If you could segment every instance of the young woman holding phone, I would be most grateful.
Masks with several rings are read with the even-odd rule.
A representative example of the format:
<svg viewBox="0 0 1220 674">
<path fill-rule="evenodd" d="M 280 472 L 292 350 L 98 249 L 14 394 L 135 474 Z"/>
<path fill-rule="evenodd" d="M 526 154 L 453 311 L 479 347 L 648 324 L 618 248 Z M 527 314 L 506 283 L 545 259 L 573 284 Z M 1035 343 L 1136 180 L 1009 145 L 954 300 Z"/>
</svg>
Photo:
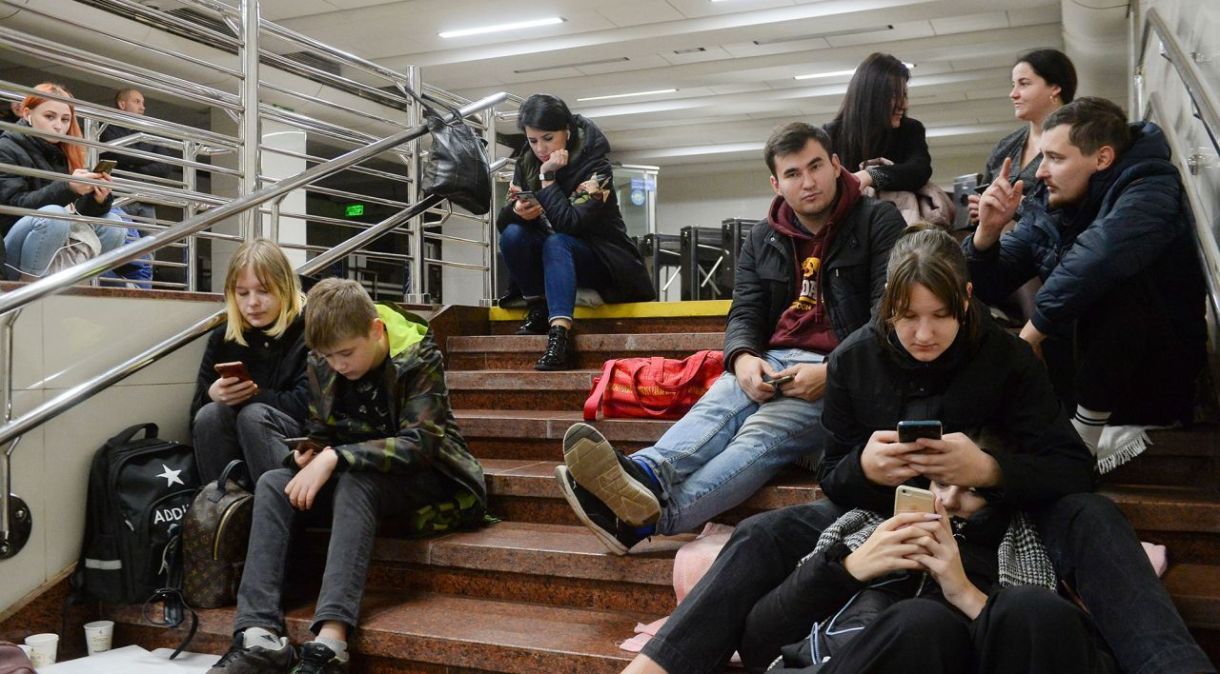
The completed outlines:
<svg viewBox="0 0 1220 674">
<path fill-rule="evenodd" d="M 197 389 L 191 409 L 195 454 L 200 477 L 205 483 L 217 479 L 230 460 L 244 459 L 253 481 L 268 470 L 279 468 L 291 449 L 285 443 L 285 438 L 302 435 L 309 399 L 303 314 L 304 299 L 298 279 L 283 251 L 271 240 L 256 239 L 243 243 L 233 254 L 225 280 L 224 294 L 227 322 L 210 333 L 198 375 Z"/>
</svg>

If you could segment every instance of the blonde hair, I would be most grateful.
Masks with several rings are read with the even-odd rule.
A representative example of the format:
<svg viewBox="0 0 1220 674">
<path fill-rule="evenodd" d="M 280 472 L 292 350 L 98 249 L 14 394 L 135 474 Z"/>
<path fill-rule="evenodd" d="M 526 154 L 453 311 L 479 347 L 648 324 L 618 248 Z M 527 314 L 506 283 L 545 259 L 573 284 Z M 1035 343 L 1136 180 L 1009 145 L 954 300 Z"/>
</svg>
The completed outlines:
<svg viewBox="0 0 1220 674">
<path fill-rule="evenodd" d="M 328 278 L 321 281 L 310 290 L 307 297 L 307 308 L 305 316 L 305 341 L 311 350 L 324 351 L 347 339 L 368 335 L 373 321 L 378 318 L 376 306 L 364 288 L 356 280 L 333 278 Z"/>
<path fill-rule="evenodd" d="M 265 332 L 272 337 L 279 337 L 303 311 L 304 299 L 299 280 L 282 249 L 273 241 L 263 238 L 256 238 L 239 245 L 230 262 L 224 285 L 225 302 L 228 321 L 224 338 L 247 347 L 243 332 L 252 327 L 241 314 L 236 297 L 236 287 L 239 275 L 246 268 L 251 269 L 260 284 L 279 300 L 280 309 L 275 321 Z"/>
</svg>

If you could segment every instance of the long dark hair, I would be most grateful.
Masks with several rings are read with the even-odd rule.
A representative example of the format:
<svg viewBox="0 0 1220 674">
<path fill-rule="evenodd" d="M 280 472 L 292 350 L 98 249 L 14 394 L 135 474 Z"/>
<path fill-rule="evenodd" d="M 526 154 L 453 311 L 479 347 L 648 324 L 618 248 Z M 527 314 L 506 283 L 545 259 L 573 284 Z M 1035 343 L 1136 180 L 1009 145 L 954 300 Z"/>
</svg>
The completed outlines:
<svg viewBox="0 0 1220 674">
<path fill-rule="evenodd" d="M 567 131 L 569 135 L 566 147 L 570 151 L 575 144 L 577 135 L 573 115 L 563 100 L 550 94 L 540 93 L 529 96 L 519 108 L 517 123 L 518 128 L 524 133 L 526 126 L 545 131 Z"/>
<path fill-rule="evenodd" d="M 905 86 L 910 77 L 910 72 L 906 65 L 890 54 L 872 53 L 858 66 L 849 84 L 840 109 L 833 122 L 832 142 L 843 166 L 849 171 L 856 171 L 863 161 L 881 156 L 892 131 L 890 121 L 895 102 L 903 97 Z"/>
<path fill-rule="evenodd" d="M 1061 87 L 1059 97 L 1064 104 L 1072 102 L 1077 88 L 1077 75 L 1073 63 L 1068 56 L 1059 50 L 1051 49 L 1039 49 L 1025 53 L 1018 57 L 1014 64 L 1027 63 L 1033 71 L 1050 85 Z"/>
<path fill-rule="evenodd" d="M 969 281 L 969 271 L 963 251 L 955 239 L 945 231 L 927 223 L 920 222 L 912 225 L 901 235 L 892 248 L 887 267 L 887 282 L 875 320 L 884 344 L 892 346 L 889 336 L 893 329 L 893 322 L 903 315 L 909 306 L 911 289 L 917 284 L 925 287 L 943 303 L 960 325 L 960 333 L 972 349 L 978 342 L 980 319 L 975 306 L 971 303 L 967 285 Z"/>
</svg>

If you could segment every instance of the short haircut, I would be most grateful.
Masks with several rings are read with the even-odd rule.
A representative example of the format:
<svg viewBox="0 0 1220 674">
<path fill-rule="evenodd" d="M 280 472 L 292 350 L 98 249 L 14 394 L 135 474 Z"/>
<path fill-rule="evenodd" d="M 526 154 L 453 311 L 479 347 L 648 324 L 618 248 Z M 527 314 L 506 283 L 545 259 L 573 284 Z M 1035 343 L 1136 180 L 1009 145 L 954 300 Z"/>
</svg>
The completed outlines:
<svg viewBox="0 0 1220 674">
<path fill-rule="evenodd" d="M 1059 86 L 1061 90 L 1059 96 L 1063 103 L 1069 103 L 1073 101 L 1077 87 L 1077 75 L 1073 63 L 1068 56 L 1059 50 L 1051 49 L 1040 49 L 1027 52 L 1018 57 L 1014 64 L 1025 63 L 1040 77 L 1050 85 Z"/>
<path fill-rule="evenodd" d="M 130 87 L 116 91 L 114 99 L 115 107 L 118 107 L 120 102 L 127 99 L 130 94 L 141 92 L 136 88 Z"/>
<path fill-rule="evenodd" d="M 230 261 L 224 284 L 225 305 L 228 319 L 225 338 L 247 347 L 243 332 L 252 328 L 241 314 L 236 293 L 238 278 L 244 269 L 249 268 L 262 286 L 278 300 L 280 309 L 275 321 L 265 332 L 272 337 L 280 337 L 302 312 L 304 299 L 298 278 L 282 249 L 273 241 L 263 238 L 256 238 L 240 245 Z"/>
<path fill-rule="evenodd" d="M 1064 124 L 1070 126 L 1069 141 L 1085 155 L 1092 155 L 1104 146 L 1111 146 L 1117 155 L 1121 155 L 1131 144 L 1131 131 L 1123 111 L 1118 105 L 1106 99 L 1098 97 L 1083 97 L 1061 107 L 1049 115 L 1042 125 L 1045 131 Z"/>
<path fill-rule="evenodd" d="M 776 129 L 768 139 L 764 147 L 764 158 L 771 173 L 774 177 L 776 170 L 775 157 L 792 154 L 801 151 L 807 144 L 810 139 L 817 141 L 829 156 L 833 153 L 830 137 L 823 129 L 803 122 L 791 122 Z"/>
<path fill-rule="evenodd" d="M 305 340 L 308 347 L 319 352 L 329 349 L 346 339 L 368 335 L 374 319 L 378 318 L 376 307 L 365 289 L 356 280 L 333 278 L 327 278 L 316 284 L 307 294 L 305 314 Z"/>
</svg>

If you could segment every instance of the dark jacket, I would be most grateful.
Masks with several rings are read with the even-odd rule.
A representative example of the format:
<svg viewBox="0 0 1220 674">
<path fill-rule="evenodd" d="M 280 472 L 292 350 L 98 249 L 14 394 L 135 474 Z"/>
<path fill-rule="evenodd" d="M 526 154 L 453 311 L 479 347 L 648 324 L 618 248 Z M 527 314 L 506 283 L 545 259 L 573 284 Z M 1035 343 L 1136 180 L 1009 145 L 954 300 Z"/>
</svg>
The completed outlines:
<svg viewBox="0 0 1220 674">
<path fill-rule="evenodd" d="M 191 424 L 200 409 L 211 400 L 206 392 L 218 377 L 214 364 L 237 361 L 244 363 L 253 380 L 258 386 L 259 392 L 245 403 L 264 403 L 281 411 L 300 422 L 304 422 L 308 413 L 309 384 L 306 374 L 306 359 L 308 351 L 303 338 L 304 320 L 299 315 L 278 338 L 271 338 L 259 329 L 248 329 L 243 334 L 247 346 L 225 339 L 225 324 L 215 328 L 209 335 L 197 378 L 197 387 L 190 411 Z"/>
<path fill-rule="evenodd" d="M 1194 249 L 1193 223 L 1165 137 L 1157 125 L 1145 122 L 1133 125 L 1134 142 L 1111 167 L 1092 175 L 1083 204 L 1048 211 L 1046 198 L 1024 201 L 1018 226 L 985 252 L 976 250 L 969 236 L 963 244 L 977 296 L 990 303 L 1001 300 L 1034 275 L 1044 282 L 1036 296 L 1032 323 L 1044 334 L 1068 335 L 1077 319 L 1120 283 L 1140 277 L 1160 296 L 1172 333 L 1202 348 L 1204 336 L 1204 281 Z"/>
<path fill-rule="evenodd" d="M 308 435 L 322 444 L 334 447 L 339 457 L 338 470 L 405 474 L 434 468 L 474 496 L 483 508 L 487 499 L 482 467 L 469 451 L 450 408 L 442 356 L 424 319 L 393 306 L 378 304 L 378 316 L 386 323 L 390 349 L 383 385 L 391 419 L 398 432 L 393 437 L 380 437 L 368 424 L 338 408 L 338 374 L 317 353 L 311 353 L 308 360 L 308 374 L 311 393 L 309 410 Z"/>
<path fill-rule="evenodd" d="M 117 161 L 117 169 L 163 178 L 169 177 L 173 170 L 174 166 L 167 163 L 126 154 L 121 151 L 115 152 L 104 152 L 99 157 L 103 159 L 112 159 Z M 104 129 L 100 136 L 100 141 L 107 143 L 133 134 L 137 132 L 124 127 L 111 124 Z M 122 147 L 173 157 L 178 155 L 172 150 L 155 144 L 143 142 L 138 142 Z"/>
<path fill-rule="evenodd" d="M 66 206 L 74 203 L 76 211 L 82 215 L 100 217 L 109 212 L 113 199 L 113 193 L 102 203 L 98 203 L 92 193 L 78 195 L 70 189 L 68 179 L 56 180 L 0 172 L 0 204 L 23 208 L 36 209 L 50 205 Z M 67 159 L 59 147 L 42 139 L 22 133 L 6 133 L 0 139 L 0 164 L 8 164 L 68 175 Z M 21 216 L 0 213 L 0 235 L 8 233 L 12 226 Z M 3 243 L 0 239 L 0 263 L 3 263 Z"/>
<path fill-rule="evenodd" d="M 577 237 L 587 242 L 609 272 L 610 284 L 595 288 L 604 300 L 611 303 L 649 301 L 655 298 L 655 291 L 641 255 L 633 242 L 627 235 L 613 184 L 608 182 L 608 195 L 605 201 L 576 194 L 577 187 L 595 175 L 603 179 L 612 179 L 613 168 L 608 158 L 610 147 L 605 135 L 590 121 L 574 114 L 575 140 L 569 143 L 569 163 L 557 171 L 556 182 L 543 189 L 539 178 L 541 163 L 528 147 L 523 150 L 515 169 L 513 183 L 522 189 L 534 191 L 554 232 Z M 532 222 L 522 222 L 510 202 L 501 209 L 496 221 L 498 230 L 502 231 L 509 223 L 540 224 Z"/>
<path fill-rule="evenodd" d="M 978 344 L 971 349 L 963 329 L 954 344 L 932 363 L 922 363 L 909 356 L 892 336 L 887 338 L 872 324 L 858 331 L 836 349 L 830 359 L 822 419 L 826 440 L 825 454 L 818 470 L 819 486 L 830 499 L 840 506 L 865 508 L 880 513 L 892 512 L 895 488 L 874 484 L 866 477 L 861 464 L 862 451 L 873 431 L 894 428 L 903 419 L 939 419 L 945 433 L 964 432 L 998 461 L 1002 476 L 1000 492 L 988 500 L 1028 511 L 1071 493 L 1091 491 L 1094 487 L 1094 459 L 1073 428 L 1053 391 L 1045 368 L 1026 343 L 996 325 L 974 306 L 980 322 Z"/>
<path fill-rule="evenodd" d="M 822 297 L 826 303 L 831 323 L 840 341 L 867 322 L 882 296 L 890 250 L 906 224 L 893 204 L 861 196 L 842 222 L 834 223 L 835 233 L 821 266 Z M 741 352 L 759 355 L 765 352 L 782 314 L 797 297 L 794 242 L 774 229 L 766 220 L 754 226 L 742 245 L 735 277 L 733 300 L 727 319 L 724 350 L 726 366 L 731 368 L 733 359 Z M 845 192 L 844 182 L 857 179 L 844 170 L 840 176 L 839 193 Z"/>
<path fill-rule="evenodd" d="M 903 116 L 899 128 L 887 130 L 882 152 L 876 157 L 849 157 L 844 154 L 841 139 L 838 135 L 838 125 L 833 121 L 824 126 L 832 141 L 832 145 L 844 168 L 851 172 L 859 171 L 859 163 L 872 159 L 884 158 L 894 162 L 889 166 L 868 167 L 868 173 L 872 177 L 874 190 L 883 191 L 917 191 L 929 181 L 932 175 L 931 160 L 927 145 L 925 128 L 919 121 Z"/>
</svg>

